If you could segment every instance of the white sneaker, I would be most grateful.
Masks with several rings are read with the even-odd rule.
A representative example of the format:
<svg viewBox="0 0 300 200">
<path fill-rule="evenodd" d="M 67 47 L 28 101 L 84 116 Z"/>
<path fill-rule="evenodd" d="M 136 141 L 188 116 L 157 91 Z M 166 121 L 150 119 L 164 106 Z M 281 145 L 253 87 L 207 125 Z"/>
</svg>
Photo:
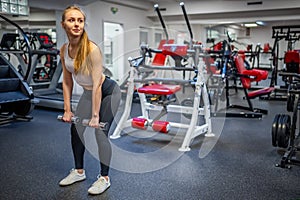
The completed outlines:
<svg viewBox="0 0 300 200">
<path fill-rule="evenodd" d="M 97 179 L 88 190 L 88 193 L 94 195 L 103 193 L 103 192 L 109 188 L 111 184 L 110 185 L 110 181 L 109 177 L 107 182 L 106 179 L 102 176 L 98 175 Z"/>
<path fill-rule="evenodd" d="M 65 186 L 70 185 L 76 182 L 85 180 L 86 178 L 85 172 L 84 170 L 82 174 L 78 173 L 76 169 L 72 169 L 70 172 L 70 174 L 59 182 L 60 187 L 61 186 Z"/>
</svg>

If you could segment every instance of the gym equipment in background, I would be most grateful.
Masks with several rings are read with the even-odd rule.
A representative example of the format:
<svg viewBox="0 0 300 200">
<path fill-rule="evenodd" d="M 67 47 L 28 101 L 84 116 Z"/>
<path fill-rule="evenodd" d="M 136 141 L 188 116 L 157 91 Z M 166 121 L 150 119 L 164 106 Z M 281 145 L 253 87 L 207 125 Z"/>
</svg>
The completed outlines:
<svg viewBox="0 0 300 200">
<path fill-rule="evenodd" d="M 237 105 L 230 105 L 230 107 L 232 107 L 247 110 L 253 112 L 252 114 L 258 113 L 261 114 L 268 114 L 267 110 L 264 109 L 254 108 L 252 104 L 251 99 L 253 99 L 262 96 L 267 96 L 271 94 L 271 93 L 274 89 L 274 87 L 267 87 L 260 89 L 256 90 L 248 91 L 251 87 L 251 82 L 258 82 L 264 80 L 266 80 L 268 76 L 268 71 L 264 70 L 256 69 L 246 69 L 243 56 L 244 52 L 239 50 L 238 55 L 237 54 L 234 58 L 235 68 L 236 66 L 237 72 L 237 77 L 239 77 L 242 84 L 242 85 L 248 105 L 248 107 Z"/>
<path fill-rule="evenodd" d="M 53 42 L 50 36 L 46 33 L 29 33 L 35 40 L 36 49 L 32 50 L 32 65 L 28 73 L 27 81 L 33 89 L 34 95 L 40 101 L 36 106 L 51 108 L 59 109 L 63 109 L 63 98 L 62 89 L 61 85 L 60 80 L 62 73 L 62 68 L 61 63 L 58 59 L 59 55 L 59 50 L 55 47 Z M 75 96 L 72 99 L 72 105 L 76 105 L 79 97 L 77 99 Z"/>
<path fill-rule="evenodd" d="M 36 103 L 37 103 L 32 91 L 28 84 L 22 75 L 17 71 L 17 67 L 13 66 L 11 62 L 7 58 L 6 54 L 12 51 L 16 51 L 16 53 L 20 55 L 25 53 L 15 49 L 10 49 L 6 48 L 4 42 L 6 41 L 2 39 L 1 44 L 0 55 L 0 124 L 5 124 L 14 121 L 29 121 L 33 118 L 29 114 L 31 113 Z M 31 63 L 31 52 L 28 39 L 24 31 L 15 23 L 0 14 L 0 17 L 17 28 L 17 29 L 21 34 L 28 48 L 27 54 L 29 55 L 27 62 L 29 66 Z M 23 75 L 27 78 L 28 74 Z M 13 34 L 9 36 L 14 37 Z"/>
<path fill-rule="evenodd" d="M 249 92 L 248 90 L 252 87 L 251 82 L 256 82 L 257 83 L 268 78 L 268 71 L 259 69 L 255 69 L 247 68 L 247 64 L 245 62 L 245 51 L 232 49 L 231 41 L 232 40 L 227 33 L 227 40 L 220 42 L 211 50 L 207 50 L 210 56 L 210 59 L 217 61 L 217 64 L 214 64 L 217 70 L 208 70 L 211 75 L 207 82 L 209 82 L 208 87 L 210 93 L 213 92 L 213 96 L 212 101 L 214 105 L 214 109 L 212 112 L 212 116 L 217 117 L 233 117 L 256 118 L 262 118 L 263 114 L 267 114 L 267 110 L 255 108 L 253 106 L 251 100 L 257 97 L 270 95 L 270 93 L 275 89 L 272 87 L 267 87 Z M 245 95 L 244 98 L 246 99 L 248 106 L 236 105 L 230 103 L 230 97 L 229 90 L 233 88 L 237 94 L 238 88 L 237 84 L 239 80 Z M 226 106 L 222 108 L 218 108 L 218 100 L 226 101 Z M 208 66 L 211 66 L 212 61 L 208 61 Z M 233 82 L 233 86 L 229 85 Z"/>
<path fill-rule="evenodd" d="M 118 124 L 110 138 L 115 139 L 121 137 L 121 132 L 128 127 L 132 127 L 145 130 L 151 127 L 155 131 L 166 133 L 171 132 L 172 127 L 187 129 L 179 151 L 189 151 L 192 140 L 196 137 L 202 134 L 209 137 L 213 137 L 210 114 L 210 104 L 206 86 L 206 82 L 203 73 L 204 64 L 203 59 L 202 46 L 198 44 L 194 44 L 190 43 L 190 45 L 167 44 L 163 45 L 162 50 L 154 50 L 142 44 L 141 49 L 142 55 L 136 58 L 129 58 L 131 68 L 125 105 L 125 109 Z M 156 78 L 143 78 L 143 72 L 148 70 L 163 70 L 190 71 L 194 72 L 197 78 L 188 80 L 180 79 Z M 175 66 L 155 66 L 145 64 L 146 56 L 152 53 L 160 53 L 166 56 L 170 56 L 174 59 L 181 59 L 185 57 L 192 58 L 194 62 L 182 66 L 182 62 L 175 61 Z M 194 88 L 192 106 L 185 106 L 172 104 L 177 100 L 172 98 L 182 87 L 187 85 Z M 142 112 L 142 116 L 129 118 L 132 106 L 133 91 L 137 87 Z M 173 122 L 161 120 L 162 117 L 169 113 L 182 114 L 187 114 L 191 115 L 189 123 Z M 183 2 L 180 5 L 183 11 L 191 36 L 192 42 L 192 35 Z M 150 117 L 149 111 L 159 111 L 159 114 L 154 117 Z M 158 6 L 156 3 L 155 8 L 162 21 Z M 146 94 L 150 94 L 154 97 L 147 101 Z M 203 101 L 203 106 L 200 106 L 200 101 Z M 204 116 L 201 123 L 200 116 Z"/>
<path fill-rule="evenodd" d="M 287 91 L 289 82 L 290 81 L 286 80 L 286 76 L 282 76 L 282 78 L 281 82 L 278 78 L 278 74 L 281 72 L 285 72 L 287 70 L 285 66 L 279 67 L 279 61 L 283 60 L 284 58 L 284 64 L 286 64 L 286 54 L 288 54 L 292 51 L 295 50 L 295 43 L 300 40 L 300 26 L 298 25 L 288 25 L 284 26 L 273 26 L 272 29 L 272 38 L 274 38 L 274 42 L 273 47 L 271 51 L 273 66 L 271 77 L 270 85 L 268 86 L 275 88 L 273 92 L 269 96 L 265 97 L 260 97 L 261 99 L 266 100 L 279 100 L 286 101 L 287 97 Z M 283 57 L 280 57 L 279 46 L 281 40 L 286 41 L 287 43 L 287 47 Z"/>
<path fill-rule="evenodd" d="M 286 108 L 289 113 L 277 114 L 275 116 L 272 125 L 272 129 L 271 133 L 272 139 L 272 145 L 279 148 L 284 150 L 283 157 L 282 155 L 280 163 L 276 164 L 277 167 L 286 168 L 291 168 L 291 165 L 300 165 L 299 153 L 300 149 L 299 130 L 298 132 L 300 126 L 298 117 L 299 113 L 299 108 L 300 86 L 300 79 L 299 70 L 300 66 L 298 61 L 297 73 L 294 73 L 295 69 L 285 72 L 281 72 L 277 75 L 287 78 L 289 81 L 287 104 Z"/>
</svg>

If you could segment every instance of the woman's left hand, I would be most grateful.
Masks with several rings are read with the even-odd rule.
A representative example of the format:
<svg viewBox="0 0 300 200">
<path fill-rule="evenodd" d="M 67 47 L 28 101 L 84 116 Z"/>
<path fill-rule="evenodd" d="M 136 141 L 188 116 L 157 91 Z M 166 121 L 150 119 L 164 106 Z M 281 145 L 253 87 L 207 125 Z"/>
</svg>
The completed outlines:
<svg viewBox="0 0 300 200">
<path fill-rule="evenodd" d="M 95 128 L 99 128 L 99 117 L 97 117 L 93 116 L 90 121 L 89 124 L 89 126 Z"/>
</svg>

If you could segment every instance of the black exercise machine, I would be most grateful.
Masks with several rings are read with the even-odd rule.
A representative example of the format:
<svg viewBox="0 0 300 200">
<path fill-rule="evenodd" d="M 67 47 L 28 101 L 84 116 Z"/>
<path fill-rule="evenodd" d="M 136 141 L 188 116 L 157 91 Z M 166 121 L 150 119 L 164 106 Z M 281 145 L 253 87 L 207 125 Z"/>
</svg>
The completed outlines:
<svg viewBox="0 0 300 200">
<path fill-rule="evenodd" d="M 217 78 L 217 86 L 209 89 L 215 90 L 216 95 L 213 96 L 213 101 L 215 105 L 215 108 L 211 116 L 218 117 L 232 117 L 255 118 L 262 118 L 263 114 L 267 114 L 267 110 L 256 108 L 253 107 L 251 100 L 258 97 L 268 95 L 275 89 L 271 87 L 266 87 L 261 89 L 252 91 L 248 91 L 251 87 L 251 82 L 258 82 L 267 79 L 268 73 L 266 70 L 256 69 L 246 69 L 245 58 L 246 56 L 244 51 L 233 51 L 231 45 L 232 39 L 227 35 L 229 39 L 219 43 L 219 47 L 208 51 L 211 56 L 217 55 L 219 60 L 218 69 L 220 70 L 219 75 Z M 237 81 L 240 81 L 245 95 L 244 97 L 247 101 L 248 106 L 236 105 L 230 103 L 229 95 L 229 90 L 233 88 L 237 94 Z M 226 107 L 219 109 L 218 106 L 218 101 L 226 99 Z M 233 111 L 228 111 L 231 109 L 236 109 Z M 229 84 L 233 81 L 233 85 Z"/>
<path fill-rule="evenodd" d="M 33 93 L 27 82 L 25 81 L 29 73 L 25 73 L 23 77 L 17 70 L 17 67 L 13 66 L 9 60 L 4 55 L 12 49 L 8 49 L 5 43 L 5 40 L 2 40 L 1 45 L 4 48 L 0 50 L 0 125 L 8 123 L 12 121 L 20 120 L 25 121 L 29 121 L 33 118 L 29 114 L 31 113 L 36 103 Z M 27 51 L 23 52 L 28 56 L 26 61 L 29 69 L 31 65 L 31 51 L 28 39 L 25 32 L 15 23 L 10 20 L 4 16 L 0 15 L 1 18 L 16 27 L 19 32 L 23 38 L 24 42 L 27 47 Z M 6 35 L 11 38 L 16 36 L 14 35 Z M 6 44 L 9 45 L 15 45 L 13 44 Z M 12 51 L 18 51 L 17 49 Z"/>
<path fill-rule="evenodd" d="M 299 154 L 300 149 L 299 132 L 296 132 L 298 126 L 299 130 L 300 125 L 298 121 L 299 109 L 300 85 L 300 76 L 298 73 L 281 72 L 279 75 L 289 79 L 290 85 L 288 90 L 287 111 L 292 114 L 277 114 L 274 118 L 272 126 L 272 144 L 274 147 L 278 147 L 284 150 L 284 154 L 281 159 L 280 163 L 276 164 L 277 167 L 286 168 L 291 168 L 291 165 L 300 165 L 300 161 Z"/>
<path fill-rule="evenodd" d="M 286 80 L 286 76 L 282 76 L 282 80 L 284 83 L 284 85 L 279 85 L 278 82 L 278 74 L 281 72 L 285 72 L 288 70 L 286 69 L 279 70 L 279 61 L 284 59 L 284 62 L 286 56 L 289 52 L 294 50 L 293 46 L 294 46 L 295 42 L 300 40 L 300 26 L 298 25 L 287 25 L 285 26 L 273 26 L 272 29 L 272 38 L 274 38 L 274 42 L 272 50 L 271 50 L 273 65 L 272 75 L 271 76 L 270 87 L 275 87 L 275 89 L 272 93 L 272 94 L 266 97 L 261 97 L 261 99 L 268 100 L 281 100 L 286 101 L 287 97 L 287 90 L 289 82 L 290 81 Z M 283 58 L 279 57 L 279 43 L 282 39 L 283 40 L 287 41 L 287 48 L 286 50 Z"/>
<path fill-rule="evenodd" d="M 300 53 L 293 50 L 290 54 L 286 54 L 285 61 L 287 64 L 286 69 L 287 67 L 287 72 L 280 72 L 279 75 L 286 79 L 288 82 L 286 110 L 291 113 L 292 117 L 288 114 L 277 114 L 274 119 L 272 126 L 272 146 L 285 149 L 285 152 L 282 158 L 280 163 L 275 166 L 286 168 L 291 168 L 291 164 L 300 165 L 299 151 L 300 149 L 299 133 L 300 132 L 296 133 L 297 125 L 299 122 L 298 118 L 299 110 L 300 86 Z M 298 124 L 298 129 L 300 126 L 300 124 Z"/>
<path fill-rule="evenodd" d="M 12 121 L 20 120 L 25 121 L 29 121 L 33 118 L 29 115 L 33 109 L 36 102 L 35 101 L 33 93 L 29 87 L 27 83 L 15 68 L 1 53 L 0 56 L 0 125 L 8 123 Z"/>
</svg>

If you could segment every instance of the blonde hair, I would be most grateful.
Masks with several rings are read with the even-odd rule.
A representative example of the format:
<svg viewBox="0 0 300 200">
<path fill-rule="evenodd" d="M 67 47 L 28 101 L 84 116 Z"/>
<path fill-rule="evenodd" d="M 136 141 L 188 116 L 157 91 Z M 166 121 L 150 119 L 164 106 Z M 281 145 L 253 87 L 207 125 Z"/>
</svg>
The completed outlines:
<svg viewBox="0 0 300 200">
<path fill-rule="evenodd" d="M 86 32 L 85 29 L 84 29 L 80 39 L 79 42 L 78 48 L 74 62 L 74 71 L 76 75 L 79 71 L 80 72 L 84 74 L 89 75 L 91 70 L 91 59 L 89 55 L 91 52 L 91 48 L 90 41 Z M 74 5 L 67 7 L 64 11 L 62 15 L 62 22 L 66 21 L 65 20 L 66 13 L 71 10 L 76 10 L 80 12 L 81 12 L 84 17 L 84 22 L 86 22 L 86 16 L 82 9 L 78 6 Z"/>
</svg>

